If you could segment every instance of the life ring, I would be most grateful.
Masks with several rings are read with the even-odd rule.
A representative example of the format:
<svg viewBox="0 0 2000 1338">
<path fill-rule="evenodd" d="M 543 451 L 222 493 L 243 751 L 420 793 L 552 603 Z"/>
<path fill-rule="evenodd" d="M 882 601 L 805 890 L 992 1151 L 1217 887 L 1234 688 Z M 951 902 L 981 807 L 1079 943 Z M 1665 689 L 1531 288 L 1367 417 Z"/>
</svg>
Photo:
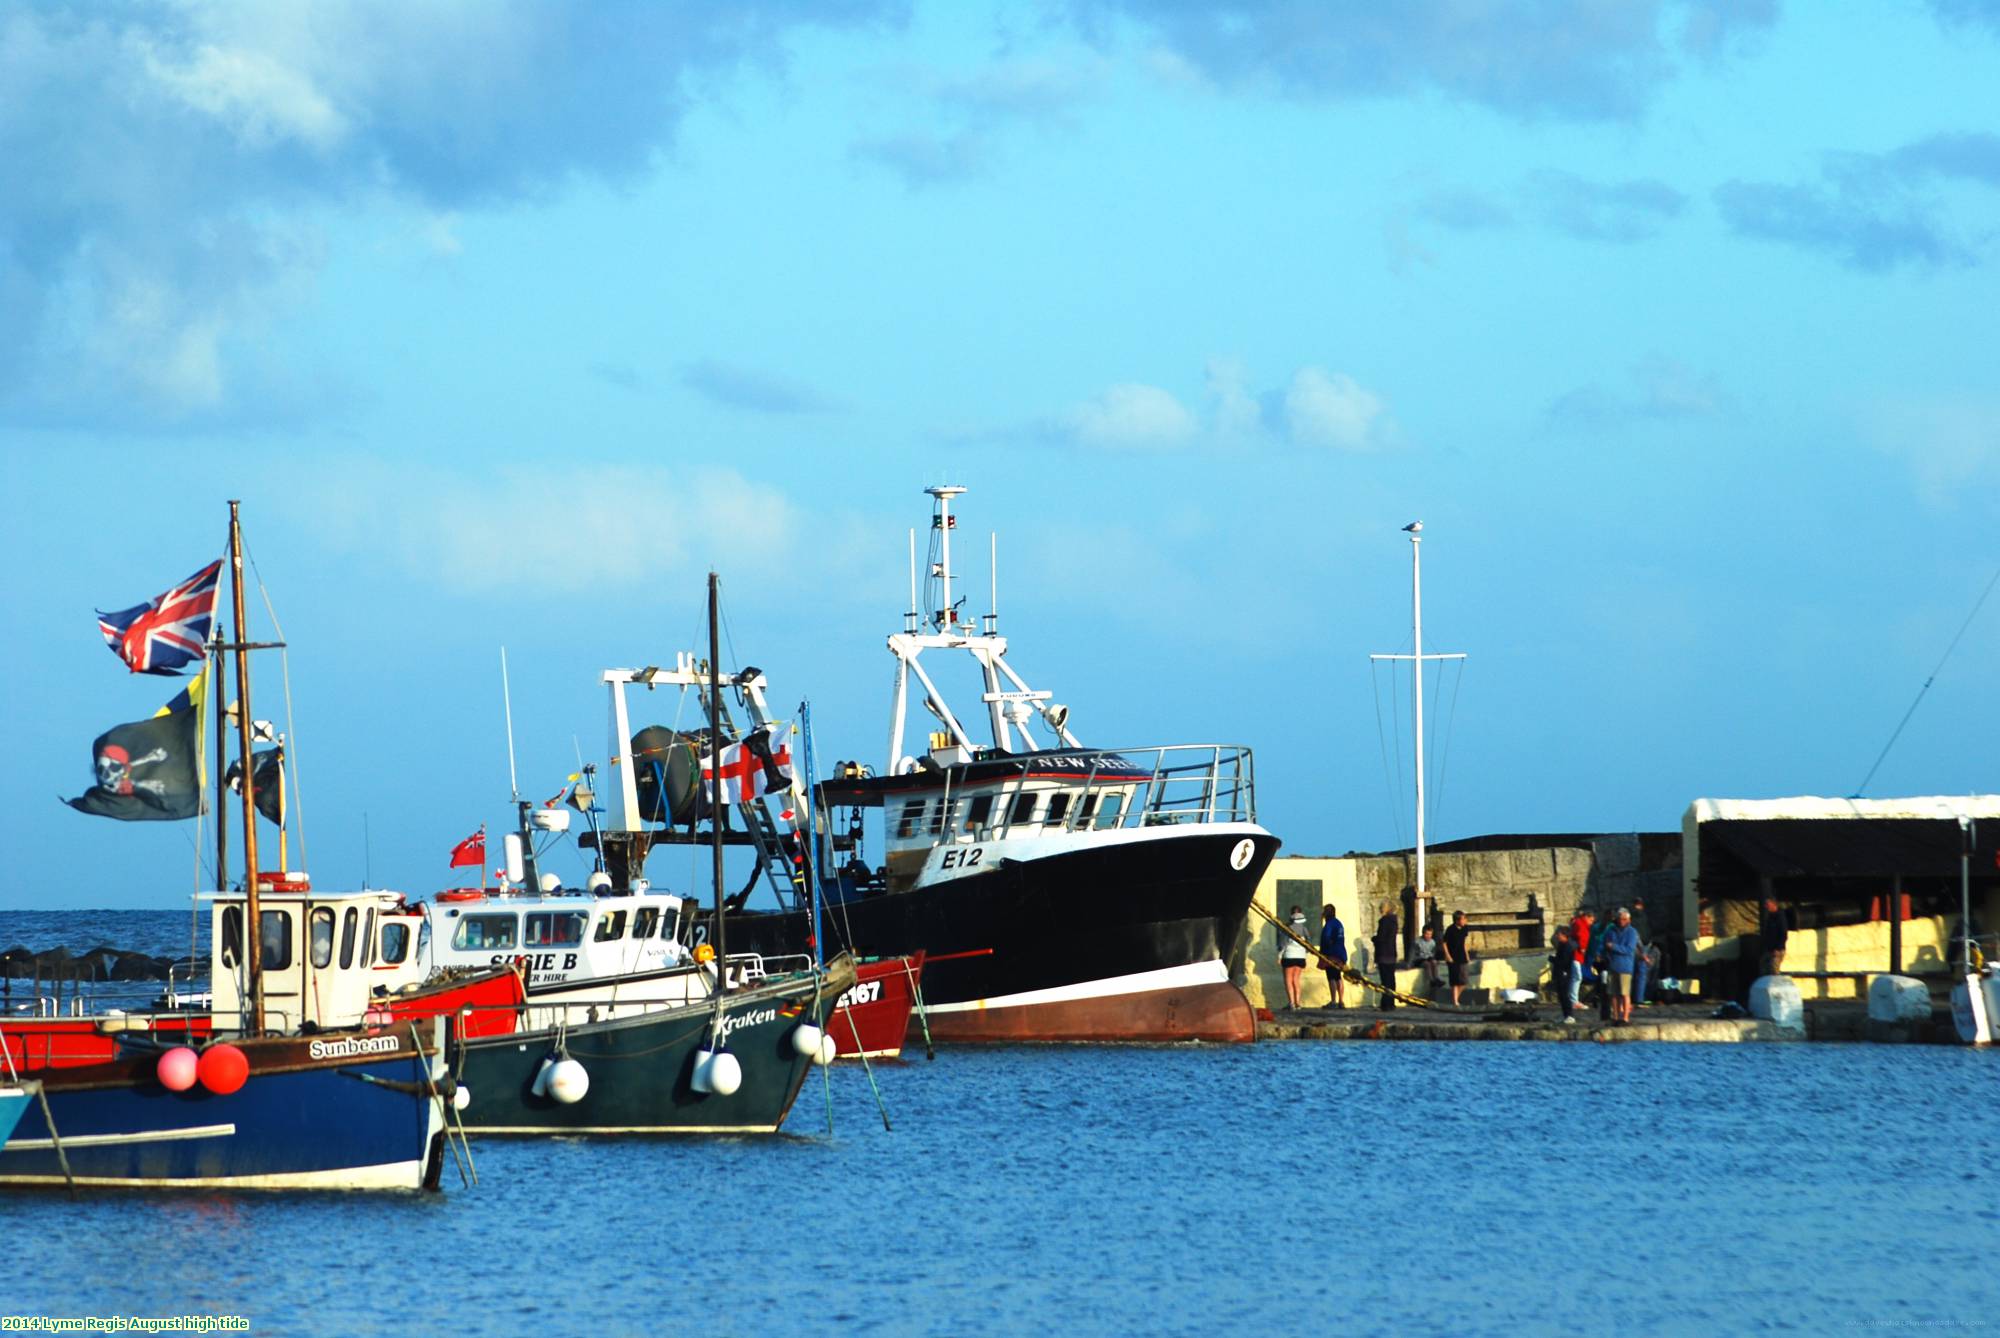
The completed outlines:
<svg viewBox="0 0 2000 1338">
<path fill-rule="evenodd" d="M 439 892 L 436 896 L 436 900 L 440 902 L 461 902 L 482 900 L 485 894 L 482 890 L 471 888 L 460 888 Z"/>
</svg>

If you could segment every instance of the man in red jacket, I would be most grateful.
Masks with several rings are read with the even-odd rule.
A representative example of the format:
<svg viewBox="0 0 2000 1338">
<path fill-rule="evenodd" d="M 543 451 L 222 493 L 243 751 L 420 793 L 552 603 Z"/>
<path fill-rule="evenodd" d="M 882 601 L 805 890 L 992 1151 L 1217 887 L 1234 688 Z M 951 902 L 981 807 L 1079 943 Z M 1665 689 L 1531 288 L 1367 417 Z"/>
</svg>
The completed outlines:
<svg viewBox="0 0 2000 1338">
<path fill-rule="evenodd" d="M 1569 992 L 1572 1009 L 1579 1004 L 1582 983 L 1587 974 L 1594 978 L 1588 967 L 1588 954 L 1594 921 L 1594 912 L 1588 909 L 1580 909 L 1570 924 L 1575 965 L 1569 977 Z"/>
</svg>

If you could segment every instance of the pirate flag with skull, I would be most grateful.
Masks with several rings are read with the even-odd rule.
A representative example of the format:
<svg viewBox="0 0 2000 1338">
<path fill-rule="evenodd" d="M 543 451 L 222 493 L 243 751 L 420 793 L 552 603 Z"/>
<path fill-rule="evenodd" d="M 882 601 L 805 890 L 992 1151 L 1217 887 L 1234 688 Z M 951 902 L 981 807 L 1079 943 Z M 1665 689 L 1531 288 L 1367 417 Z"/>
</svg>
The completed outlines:
<svg viewBox="0 0 2000 1338">
<path fill-rule="evenodd" d="M 200 744 L 201 704 L 206 672 L 151 719 L 115 726 L 97 738 L 92 745 L 96 782 L 82 797 L 64 801 L 81 812 L 121 820 L 177 820 L 195 817 L 203 809 Z"/>
</svg>

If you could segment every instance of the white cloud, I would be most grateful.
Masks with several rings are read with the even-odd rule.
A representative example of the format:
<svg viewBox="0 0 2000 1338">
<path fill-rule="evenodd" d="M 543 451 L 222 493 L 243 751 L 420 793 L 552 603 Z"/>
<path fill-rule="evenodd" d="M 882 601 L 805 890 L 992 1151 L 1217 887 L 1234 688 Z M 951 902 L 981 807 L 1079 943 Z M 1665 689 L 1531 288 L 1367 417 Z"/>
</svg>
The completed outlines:
<svg viewBox="0 0 2000 1338">
<path fill-rule="evenodd" d="M 584 471 L 515 467 L 488 474 L 471 474 L 365 458 L 331 461 L 317 482 L 288 475 L 285 494 L 309 500 L 292 522 L 316 530 L 336 550 L 397 558 L 415 578 L 459 593 L 482 594 L 524 589 L 553 593 L 633 589 L 663 581 L 690 579 L 711 565 L 743 580 L 784 573 L 796 555 L 801 518 L 785 494 L 728 469 L 657 469 L 611 466 Z"/>
<path fill-rule="evenodd" d="M 1061 419 L 1062 426 L 1079 443 L 1096 446 L 1139 449 L 1178 446 L 1192 441 L 1199 432 L 1198 419 L 1169 392 L 1154 386 L 1133 383 L 1115 384 L 1093 399 L 1071 409 Z"/>
<path fill-rule="evenodd" d="M 1385 402 L 1346 374 L 1309 366 L 1299 369 L 1286 392 L 1283 403 L 1287 428 L 1294 442 L 1347 451 L 1371 450 L 1388 443 L 1392 426 Z"/>
<path fill-rule="evenodd" d="M 304 70 L 291 68 L 268 52 L 202 45 L 187 60 L 177 62 L 154 41 L 136 38 L 146 71 L 168 97 L 227 126 L 246 147 L 262 149 L 293 139 L 317 151 L 333 149 L 345 137 L 349 123 Z"/>
<path fill-rule="evenodd" d="M 1960 504 L 1971 491 L 1992 497 L 2000 487 L 2000 400 L 1988 396 L 1882 402 L 1864 410 L 1863 423 L 1879 449 L 1908 462 L 1926 499 L 1942 507 Z"/>
<path fill-rule="evenodd" d="M 1255 437 L 1263 428 L 1261 404 L 1249 388 L 1249 373 L 1246 365 L 1239 357 L 1217 357 L 1209 360 L 1206 369 L 1206 382 L 1209 395 L 1214 404 L 1214 433 L 1223 442 L 1235 442 Z"/>
</svg>

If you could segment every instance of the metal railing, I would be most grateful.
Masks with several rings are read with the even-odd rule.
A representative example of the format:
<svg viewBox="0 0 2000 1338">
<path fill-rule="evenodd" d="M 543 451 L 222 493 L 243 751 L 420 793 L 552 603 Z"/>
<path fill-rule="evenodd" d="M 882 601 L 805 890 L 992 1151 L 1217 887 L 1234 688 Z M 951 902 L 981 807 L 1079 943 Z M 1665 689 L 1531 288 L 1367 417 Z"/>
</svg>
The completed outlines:
<svg viewBox="0 0 2000 1338">
<path fill-rule="evenodd" d="M 946 793 L 934 815 L 928 814 L 920 830 L 949 839 L 993 839 L 1026 832 L 1055 832 L 1256 821 L 1252 749 L 1242 745 L 1180 744 L 1141 748 L 1079 749 L 1075 753 L 1092 761 L 1081 785 L 1065 783 L 1054 787 L 1049 797 L 1068 796 L 1064 812 L 1056 822 L 1048 819 L 1048 801 L 1038 801 L 1023 819 L 1015 821 L 1016 802 L 1036 769 L 1050 765 L 1047 756 L 1019 758 L 1019 777 L 993 797 L 986 819 L 972 826 L 962 819 L 964 798 Z M 1125 763 L 1127 767 L 1105 770 L 1107 757 Z"/>
</svg>

